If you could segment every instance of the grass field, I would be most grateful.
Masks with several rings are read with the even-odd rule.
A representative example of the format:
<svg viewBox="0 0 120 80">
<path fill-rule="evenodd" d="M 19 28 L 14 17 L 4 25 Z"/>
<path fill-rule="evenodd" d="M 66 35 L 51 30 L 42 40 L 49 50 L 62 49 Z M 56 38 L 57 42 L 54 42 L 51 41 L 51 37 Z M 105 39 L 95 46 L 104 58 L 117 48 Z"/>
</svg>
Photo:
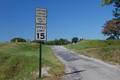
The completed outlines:
<svg viewBox="0 0 120 80">
<path fill-rule="evenodd" d="M 78 44 L 70 45 L 64 45 L 65 47 L 76 52 L 77 53 L 90 57 L 92 57 L 100 59 L 108 63 L 110 62 L 114 62 L 113 63 L 115 66 L 117 62 L 118 63 L 120 64 L 120 40 L 82 40 L 84 41 L 80 41 Z"/>
<path fill-rule="evenodd" d="M 37 76 L 40 76 L 35 74 L 39 72 L 39 45 L 38 43 L 34 43 L 21 42 L 17 43 L 0 43 L 0 80 L 23 80 L 21 79 L 26 80 L 41 80 L 37 78 L 39 77 Z M 53 75 L 50 77 L 44 77 L 44 74 L 42 77 L 47 80 L 57 80 L 61 77 L 64 72 L 64 66 L 58 59 L 52 51 L 50 47 L 51 46 L 48 46 L 42 45 L 42 67 L 51 67 L 51 68 L 48 72 Z M 31 73 L 32 71 L 32 75 Z"/>
</svg>

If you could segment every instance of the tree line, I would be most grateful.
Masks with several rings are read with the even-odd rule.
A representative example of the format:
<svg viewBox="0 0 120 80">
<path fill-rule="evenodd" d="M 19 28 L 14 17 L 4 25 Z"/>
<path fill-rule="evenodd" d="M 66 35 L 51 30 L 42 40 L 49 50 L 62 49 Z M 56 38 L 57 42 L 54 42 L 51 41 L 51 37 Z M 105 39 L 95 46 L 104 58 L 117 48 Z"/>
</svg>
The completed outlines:
<svg viewBox="0 0 120 80">
<path fill-rule="evenodd" d="M 73 43 L 76 43 L 83 40 L 83 38 L 80 38 L 80 41 L 77 37 L 73 37 L 71 41 L 71 42 L 66 39 L 64 39 L 62 38 L 49 41 L 42 41 L 42 44 L 49 45 L 65 45 Z M 11 39 L 11 42 L 16 42 L 16 39 L 17 39 L 17 42 L 26 42 L 28 41 L 22 38 L 12 38 L 14 39 Z M 33 40 L 34 41 L 29 41 L 32 42 L 39 43 L 41 41 L 37 41 Z"/>
<path fill-rule="evenodd" d="M 42 41 L 42 44 L 49 45 L 66 45 L 70 43 L 72 43 L 66 39 L 60 38 L 62 39 L 57 40 L 57 39 L 49 41 Z M 34 41 L 36 40 L 32 41 L 33 42 L 39 43 L 41 41 Z"/>
</svg>

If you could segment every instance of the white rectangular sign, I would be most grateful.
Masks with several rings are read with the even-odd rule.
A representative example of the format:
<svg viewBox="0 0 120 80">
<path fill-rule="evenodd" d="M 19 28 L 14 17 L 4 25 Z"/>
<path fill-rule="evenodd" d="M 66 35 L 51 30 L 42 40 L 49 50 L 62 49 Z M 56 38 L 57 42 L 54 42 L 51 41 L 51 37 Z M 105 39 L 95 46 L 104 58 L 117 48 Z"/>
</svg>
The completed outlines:
<svg viewBox="0 0 120 80">
<path fill-rule="evenodd" d="M 35 23 L 38 24 L 47 24 L 47 9 L 45 8 L 36 8 L 35 17 Z"/>
<path fill-rule="evenodd" d="M 47 39 L 47 26 L 45 25 L 40 25 L 36 24 L 35 29 L 35 40 L 38 41 L 46 41 Z"/>
</svg>

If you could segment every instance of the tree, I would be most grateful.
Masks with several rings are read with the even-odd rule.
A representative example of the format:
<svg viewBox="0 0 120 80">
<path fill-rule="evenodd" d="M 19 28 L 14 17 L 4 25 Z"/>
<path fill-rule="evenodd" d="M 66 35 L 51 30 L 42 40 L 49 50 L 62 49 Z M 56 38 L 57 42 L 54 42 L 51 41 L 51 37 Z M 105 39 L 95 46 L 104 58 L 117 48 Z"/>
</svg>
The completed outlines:
<svg viewBox="0 0 120 80">
<path fill-rule="evenodd" d="M 46 40 L 44 44 L 47 45 L 47 41 Z"/>
<path fill-rule="evenodd" d="M 118 39 L 119 39 L 120 31 L 120 20 L 108 20 L 110 21 L 105 21 L 107 22 L 103 25 L 105 26 L 101 26 L 105 29 L 102 30 L 102 35 L 103 33 L 106 37 L 106 35 L 109 36 L 113 36 L 117 38 Z"/>
<path fill-rule="evenodd" d="M 77 37 L 73 37 L 72 39 L 72 43 L 73 41 L 74 43 L 78 42 L 78 38 Z"/>
<path fill-rule="evenodd" d="M 106 40 L 110 40 L 117 39 L 113 36 L 111 36 L 106 39 Z"/>
<path fill-rule="evenodd" d="M 120 16 L 119 18 L 120 14 L 120 13 L 117 13 L 120 11 L 119 7 L 120 9 L 120 0 L 102 0 L 102 3 L 100 7 L 101 7 L 105 5 L 109 5 L 113 3 L 114 1 L 115 5 L 112 6 L 116 7 L 118 7 L 114 9 L 116 10 L 112 11 L 113 13 L 113 16 L 116 17 L 112 19 L 115 20 L 120 20 Z"/>
<path fill-rule="evenodd" d="M 59 38 L 59 45 L 63 45 L 64 43 L 64 41 L 62 37 L 60 40 Z"/>
<path fill-rule="evenodd" d="M 81 37 L 80 40 L 81 41 L 84 39 Z"/>
<path fill-rule="evenodd" d="M 115 0 L 102 0 L 102 3 L 100 7 L 105 6 L 103 5 L 108 5 L 112 4 Z"/>
<path fill-rule="evenodd" d="M 16 40 L 17 39 L 17 42 L 26 42 L 26 40 L 21 38 L 14 38 L 10 40 L 12 41 L 10 42 L 15 42 Z"/>
<path fill-rule="evenodd" d="M 48 45 L 54 45 L 54 41 L 45 41 L 45 43 L 43 44 Z"/>
<path fill-rule="evenodd" d="M 53 41 L 48 41 L 49 46 L 50 45 L 54 45 Z"/>
<path fill-rule="evenodd" d="M 72 43 L 70 41 L 66 41 L 65 44 L 66 45 Z"/>
<path fill-rule="evenodd" d="M 115 20 L 120 20 L 120 12 L 119 14 L 120 8 L 119 10 L 120 6 L 120 0 L 116 0 L 114 1 L 115 5 L 112 5 L 116 7 L 114 11 L 113 12 L 113 16 L 116 17 L 112 19 Z"/>
<path fill-rule="evenodd" d="M 59 45 L 59 40 L 55 39 L 55 45 Z"/>
<path fill-rule="evenodd" d="M 67 42 L 69 41 L 67 39 L 63 39 L 63 45 Z"/>
</svg>

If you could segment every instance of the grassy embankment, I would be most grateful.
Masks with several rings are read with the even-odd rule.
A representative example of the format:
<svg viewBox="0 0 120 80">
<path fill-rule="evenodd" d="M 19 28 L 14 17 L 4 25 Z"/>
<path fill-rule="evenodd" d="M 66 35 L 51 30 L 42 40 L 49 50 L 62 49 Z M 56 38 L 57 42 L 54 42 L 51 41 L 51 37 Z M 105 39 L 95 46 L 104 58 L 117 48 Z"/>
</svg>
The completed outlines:
<svg viewBox="0 0 120 80">
<path fill-rule="evenodd" d="M 41 80 L 39 79 L 38 79 L 38 75 L 35 74 L 39 72 L 39 44 L 35 43 L 31 43 L 23 42 L 24 43 L 20 42 L 22 43 L 0 43 L 0 80 Z M 48 72 L 53 75 L 50 77 L 44 77 L 44 76 L 43 74 L 44 79 L 49 80 L 57 80 L 61 77 L 64 72 L 64 66 L 58 59 L 52 51 L 50 47 L 51 46 L 44 46 L 43 44 L 42 49 L 42 67 L 51 67 L 51 68 Z"/>
<path fill-rule="evenodd" d="M 80 41 L 78 44 L 70 45 L 65 45 L 65 47 L 76 52 L 77 53 L 90 57 L 92 57 L 97 58 L 109 63 L 111 62 L 115 62 L 112 64 L 116 65 L 116 63 L 119 63 L 120 65 L 120 40 L 82 40 L 84 41 Z"/>
</svg>

